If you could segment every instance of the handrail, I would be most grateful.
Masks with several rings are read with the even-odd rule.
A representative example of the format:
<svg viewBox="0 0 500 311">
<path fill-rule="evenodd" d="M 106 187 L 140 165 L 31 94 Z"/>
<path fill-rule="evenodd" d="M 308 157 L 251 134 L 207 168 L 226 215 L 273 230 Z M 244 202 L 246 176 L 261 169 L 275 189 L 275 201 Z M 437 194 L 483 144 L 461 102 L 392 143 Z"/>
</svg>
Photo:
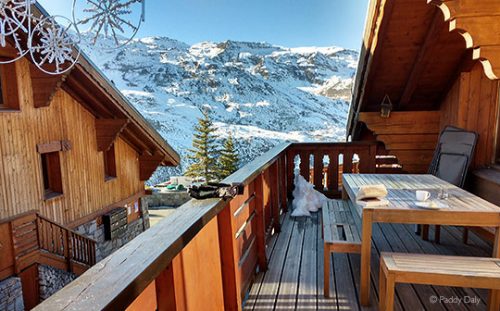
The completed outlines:
<svg viewBox="0 0 500 311">
<path fill-rule="evenodd" d="M 293 144 L 287 142 L 279 144 L 268 151 L 262 155 L 256 158 L 234 173 L 221 182 L 226 183 L 230 184 L 233 183 L 239 184 L 246 185 L 258 175 L 276 161 L 276 159 Z"/>
<path fill-rule="evenodd" d="M 181 206 L 169 216 L 134 239 L 118 250 L 95 265 L 74 281 L 35 308 L 35 310 L 101 310 L 112 309 L 119 310 L 124 309 L 153 281 L 208 222 L 220 212 L 225 205 L 224 201 L 220 199 L 211 199 L 203 201 L 192 200 Z"/>
<path fill-rule="evenodd" d="M 36 307 L 35 310 L 78 310 L 125 309 L 154 281 L 171 265 L 172 261 L 200 232 L 214 218 L 228 220 L 220 225 L 219 230 L 226 230 L 228 225 L 234 229 L 238 221 L 238 229 L 243 223 L 239 213 L 233 212 L 245 206 L 256 205 L 247 209 L 249 221 L 255 216 L 260 218 L 255 223 L 258 247 L 265 254 L 265 248 L 260 241 L 264 242 L 270 219 L 274 222 L 279 212 L 275 210 L 276 206 L 285 209 L 282 203 L 292 184 L 286 182 L 290 168 L 293 168 L 293 160 L 287 157 L 294 153 L 293 148 L 307 147 L 307 143 L 302 144 L 284 143 L 273 148 L 249 163 L 227 178 L 223 182 L 243 185 L 248 193 L 246 197 L 238 196 L 232 200 L 212 199 L 200 201 L 192 200 L 178 208 L 168 217 L 162 220 L 155 226 L 144 232 L 108 257 L 104 259 L 88 270 L 77 279 Z M 233 257 L 233 250 L 223 254 L 221 248 L 221 255 Z M 222 234 L 219 239 L 232 239 L 228 234 Z M 279 194 L 271 186 L 280 184 Z M 321 145 L 323 149 L 333 145 L 326 143 Z M 368 144 L 353 144 L 360 147 L 368 147 Z M 340 146 L 347 146 L 347 143 L 336 143 Z M 254 188 L 259 190 L 252 194 Z M 302 153 L 306 154 L 311 150 L 307 150 Z"/>
</svg>

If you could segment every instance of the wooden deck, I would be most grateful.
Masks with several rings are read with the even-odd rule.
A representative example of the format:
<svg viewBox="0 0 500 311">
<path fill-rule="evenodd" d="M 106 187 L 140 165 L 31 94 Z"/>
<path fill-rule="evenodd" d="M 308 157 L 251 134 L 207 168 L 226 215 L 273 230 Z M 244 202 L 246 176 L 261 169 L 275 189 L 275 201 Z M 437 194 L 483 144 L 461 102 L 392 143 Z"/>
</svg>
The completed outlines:
<svg viewBox="0 0 500 311">
<path fill-rule="evenodd" d="M 378 298 L 378 290 L 379 252 L 384 251 L 474 256 L 489 256 L 492 250 L 491 246 L 471 233 L 468 246 L 462 243 L 461 229 L 443 226 L 441 234 L 441 244 L 424 241 L 414 233 L 412 226 L 395 224 L 375 224 L 373 230 L 371 293 L 371 307 L 360 307 L 358 297 L 360 256 L 356 254 L 335 254 L 332 259 L 331 280 L 331 298 L 327 299 L 323 298 L 323 245 L 321 227 L 321 213 L 316 213 L 310 218 L 291 218 L 288 214 L 284 216 L 281 233 L 274 236 L 267 249 L 270 259 L 268 271 L 257 275 L 244 305 L 244 310 L 281 310 L 285 309 L 308 310 L 377 310 Z M 487 294 L 486 290 L 399 284 L 396 288 L 395 310 L 415 311 L 422 310 L 486 310 Z M 444 298 L 456 298 L 468 299 L 467 303 L 445 303 Z M 432 303 L 433 297 L 442 297 L 443 302 Z M 479 304 L 471 303 L 471 299 L 479 299 Z"/>
</svg>

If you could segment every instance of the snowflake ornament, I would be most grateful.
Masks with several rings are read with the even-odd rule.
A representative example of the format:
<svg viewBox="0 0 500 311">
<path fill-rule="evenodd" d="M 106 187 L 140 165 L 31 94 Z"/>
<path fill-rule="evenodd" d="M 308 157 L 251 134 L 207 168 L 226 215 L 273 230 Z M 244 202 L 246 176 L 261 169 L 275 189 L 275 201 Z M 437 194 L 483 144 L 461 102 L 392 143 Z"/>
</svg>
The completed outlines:
<svg viewBox="0 0 500 311">
<path fill-rule="evenodd" d="M 79 42 L 78 36 L 73 35 L 71 30 L 73 23 L 67 18 L 60 16 L 51 16 L 41 20 L 33 29 L 29 41 L 31 58 L 37 67 L 44 72 L 48 74 L 61 74 L 71 69 L 77 61 L 80 54 L 78 49 L 74 50 L 74 46 Z M 61 23 L 57 22 L 55 18 L 62 19 Z"/>
<path fill-rule="evenodd" d="M 78 0 L 74 0 L 73 5 L 73 13 L 74 23 L 79 33 L 81 28 L 88 26 L 88 28 L 84 31 L 93 33 L 93 43 L 95 44 L 100 35 L 113 38 L 115 45 L 113 48 L 124 46 L 134 38 L 138 31 L 144 18 L 144 12 L 145 0 L 85 0 L 87 6 L 82 10 L 85 16 L 80 19 L 76 19 L 75 9 Z M 140 5 L 142 7 L 140 16 L 134 16 L 134 12 L 133 8 Z M 138 21 L 130 21 L 134 18 L 138 19 Z"/>
<path fill-rule="evenodd" d="M 10 38 L 10 42 L 17 51 L 17 57 L 4 61 L 0 61 L 0 64 L 11 63 L 21 58 L 27 54 L 29 49 L 23 42 L 19 36 L 19 31 L 28 34 L 29 30 L 24 26 L 29 24 L 31 20 L 31 12 L 30 8 L 34 0 L 0 0 L 0 47 L 7 47 L 7 38 Z"/>
</svg>

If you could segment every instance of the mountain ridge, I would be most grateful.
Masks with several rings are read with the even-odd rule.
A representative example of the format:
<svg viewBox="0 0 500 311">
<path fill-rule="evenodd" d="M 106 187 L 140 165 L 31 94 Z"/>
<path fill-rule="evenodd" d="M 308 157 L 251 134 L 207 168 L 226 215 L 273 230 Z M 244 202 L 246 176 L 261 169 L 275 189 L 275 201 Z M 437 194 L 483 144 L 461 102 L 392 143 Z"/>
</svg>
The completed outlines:
<svg viewBox="0 0 500 311">
<path fill-rule="evenodd" d="M 104 73 L 159 132 L 180 154 L 182 159 L 181 167 L 159 169 L 149 182 L 154 183 L 165 179 L 170 175 L 183 173 L 188 164 L 186 154 L 191 145 L 191 137 L 194 126 L 203 109 L 210 109 L 218 133 L 223 139 L 231 132 L 235 138 L 243 164 L 266 151 L 281 141 L 337 141 L 345 139 L 345 126 L 351 91 L 358 55 L 356 51 L 335 47 L 299 47 L 289 48 L 264 42 L 249 42 L 229 40 L 218 42 L 206 41 L 190 45 L 174 39 L 159 36 L 135 39 L 122 49 L 112 50 L 112 39 L 101 38 L 95 46 L 89 43 L 91 36 L 84 35 L 81 47 Z"/>
</svg>

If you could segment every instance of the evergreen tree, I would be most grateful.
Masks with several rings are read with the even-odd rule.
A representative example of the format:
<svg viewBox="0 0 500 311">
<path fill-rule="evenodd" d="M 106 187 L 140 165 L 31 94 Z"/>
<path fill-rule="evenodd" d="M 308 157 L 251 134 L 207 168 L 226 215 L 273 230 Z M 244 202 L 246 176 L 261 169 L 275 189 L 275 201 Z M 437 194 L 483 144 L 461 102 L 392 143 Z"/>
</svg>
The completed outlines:
<svg viewBox="0 0 500 311">
<path fill-rule="evenodd" d="M 222 149 L 220 154 L 219 161 L 219 174 L 222 179 L 230 175 L 235 172 L 238 168 L 239 164 L 239 159 L 238 154 L 235 148 L 234 141 L 231 133 L 228 138 L 224 141 Z"/>
<path fill-rule="evenodd" d="M 215 128 L 208 111 L 204 109 L 202 118 L 198 118 L 198 123 L 194 129 L 193 140 L 192 144 L 193 148 L 189 150 L 190 154 L 188 156 L 189 159 L 194 160 L 194 163 L 189 166 L 185 174 L 186 176 L 195 177 L 204 177 L 207 182 L 218 178 L 218 172 L 217 161 L 216 159 L 219 153 L 216 144 L 216 139 L 214 135 Z"/>
</svg>

